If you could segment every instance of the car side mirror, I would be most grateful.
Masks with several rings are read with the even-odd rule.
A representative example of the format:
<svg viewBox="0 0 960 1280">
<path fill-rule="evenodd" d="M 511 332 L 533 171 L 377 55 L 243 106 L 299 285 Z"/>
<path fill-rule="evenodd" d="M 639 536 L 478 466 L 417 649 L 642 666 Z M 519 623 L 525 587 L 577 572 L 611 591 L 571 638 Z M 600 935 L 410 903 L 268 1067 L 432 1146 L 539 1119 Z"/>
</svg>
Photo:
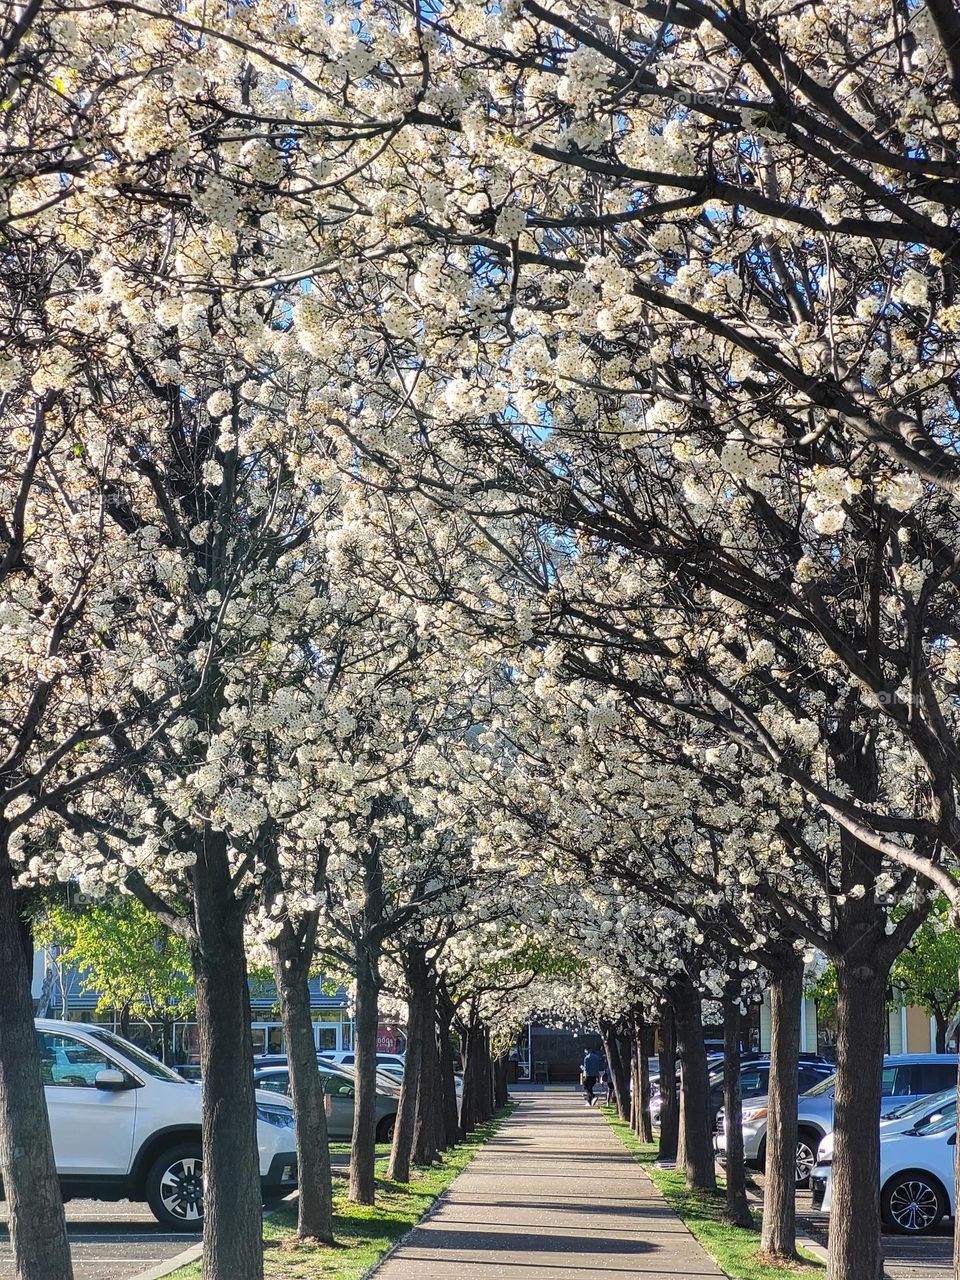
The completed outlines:
<svg viewBox="0 0 960 1280">
<path fill-rule="evenodd" d="M 957 1142 L 957 1135 L 955 1131 L 950 1137 L 947 1141 L 947 1145 L 955 1146 Z"/>
<path fill-rule="evenodd" d="M 94 1082 L 96 1088 L 103 1091 L 118 1092 L 138 1087 L 133 1079 L 120 1070 L 107 1068 L 99 1071 L 96 1076 Z"/>
</svg>

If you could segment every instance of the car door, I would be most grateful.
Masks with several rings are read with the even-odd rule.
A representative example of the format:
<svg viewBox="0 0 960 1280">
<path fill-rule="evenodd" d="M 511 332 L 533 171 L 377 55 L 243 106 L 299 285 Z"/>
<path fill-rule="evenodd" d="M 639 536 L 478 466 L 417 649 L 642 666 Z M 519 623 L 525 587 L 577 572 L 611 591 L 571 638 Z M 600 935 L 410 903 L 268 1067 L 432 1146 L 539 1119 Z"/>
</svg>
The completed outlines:
<svg viewBox="0 0 960 1280">
<path fill-rule="evenodd" d="M 883 1066 L 881 1089 L 881 1112 L 889 1111 L 890 1109 L 913 1101 L 917 1095 L 913 1091 L 913 1064 L 892 1064 Z"/>
<path fill-rule="evenodd" d="M 69 1177 L 87 1176 L 102 1177 L 125 1175 L 130 1167 L 135 1129 L 138 1088 L 108 1091 L 96 1087 L 96 1075 L 103 1070 L 120 1071 L 132 1080 L 129 1071 L 99 1048 L 71 1035 L 56 1032 L 38 1031 L 44 1087 L 58 1174 Z"/>
<path fill-rule="evenodd" d="M 802 1095 L 832 1073 L 828 1068 L 819 1068 L 807 1065 L 801 1063 L 798 1073 L 798 1092 Z"/>
<path fill-rule="evenodd" d="M 765 1066 L 744 1066 L 741 1071 L 741 1096 L 743 1101 L 767 1095 L 769 1086 L 769 1068 Z"/>
<path fill-rule="evenodd" d="M 284 1070 L 271 1073 L 260 1078 L 256 1082 L 256 1088 L 284 1096 L 290 1096 L 289 1071 Z"/>
<path fill-rule="evenodd" d="M 347 1077 L 336 1074 L 324 1075 L 323 1081 L 325 1110 L 327 1118 L 328 1133 L 331 1138 L 337 1140 L 349 1139 L 352 1135 L 354 1110 L 354 1086 Z"/>
<path fill-rule="evenodd" d="M 954 1062 L 930 1061 L 914 1063 L 911 1068 L 912 1089 L 915 1095 L 920 1098 L 936 1093 L 948 1088 L 956 1082 L 957 1068 Z"/>
</svg>

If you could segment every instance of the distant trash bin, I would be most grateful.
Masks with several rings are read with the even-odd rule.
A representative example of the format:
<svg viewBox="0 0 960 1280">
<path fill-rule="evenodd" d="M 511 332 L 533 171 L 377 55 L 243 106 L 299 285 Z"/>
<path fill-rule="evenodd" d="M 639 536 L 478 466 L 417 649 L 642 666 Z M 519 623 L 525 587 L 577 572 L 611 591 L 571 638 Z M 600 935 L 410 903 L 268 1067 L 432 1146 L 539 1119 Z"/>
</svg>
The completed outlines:
<svg viewBox="0 0 960 1280">
<path fill-rule="evenodd" d="M 547 1061 L 536 1061 L 535 1065 L 533 1078 L 534 1082 L 542 1081 L 544 1083 L 549 1083 L 549 1067 Z"/>
</svg>

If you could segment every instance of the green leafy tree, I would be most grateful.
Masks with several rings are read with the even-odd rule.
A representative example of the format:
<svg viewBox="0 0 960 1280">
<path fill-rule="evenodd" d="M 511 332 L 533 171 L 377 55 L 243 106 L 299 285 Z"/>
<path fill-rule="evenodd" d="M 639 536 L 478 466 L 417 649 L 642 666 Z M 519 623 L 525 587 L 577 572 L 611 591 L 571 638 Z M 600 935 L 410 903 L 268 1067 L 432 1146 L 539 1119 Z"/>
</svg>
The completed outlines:
<svg viewBox="0 0 960 1280">
<path fill-rule="evenodd" d="M 120 897 L 88 906 L 46 905 L 35 926 L 36 943 L 56 950 L 56 964 L 63 970 L 76 969 L 82 991 L 99 993 L 98 1016 L 117 1011 L 122 1034 L 128 1034 L 131 1019 L 143 1020 L 158 1029 L 163 1057 L 168 1055 L 171 1026 L 176 1019 L 192 1016 L 195 1010 L 190 960 L 186 944 L 170 932 L 134 898 Z"/>
<path fill-rule="evenodd" d="M 947 1034 L 950 1024 L 960 1009 L 960 986 L 958 982 L 958 967 L 960 963 L 960 931 L 951 925 L 946 900 L 942 897 L 935 905 L 933 913 L 917 931 L 911 943 L 894 964 L 891 976 L 898 1004 L 921 1007 L 934 1020 L 936 1029 L 936 1052 L 945 1052 Z"/>
<path fill-rule="evenodd" d="M 936 1052 L 945 1052 L 947 1035 L 952 1022 L 960 1010 L 960 983 L 957 976 L 960 963 L 960 932 L 950 924 L 948 905 L 945 898 L 939 898 L 931 915 L 917 930 L 909 946 L 893 965 L 890 977 L 892 996 L 890 1007 L 919 1007 L 934 1019 L 936 1031 Z M 827 966 L 807 989 L 807 994 L 816 1000 L 819 1013 L 827 1017 L 835 1017 L 837 1001 L 837 978 L 835 965 Z"/>
</svg>

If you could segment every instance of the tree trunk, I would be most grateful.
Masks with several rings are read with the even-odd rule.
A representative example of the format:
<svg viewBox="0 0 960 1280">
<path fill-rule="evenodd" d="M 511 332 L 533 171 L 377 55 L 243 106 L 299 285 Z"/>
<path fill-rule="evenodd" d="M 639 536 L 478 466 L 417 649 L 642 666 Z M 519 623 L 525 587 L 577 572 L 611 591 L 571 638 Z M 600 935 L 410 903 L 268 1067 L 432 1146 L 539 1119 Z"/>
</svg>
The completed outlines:
<svg viewBox="0 0 960 1280">
<path fill-rule="evenodd" d="M 459 1133 L 462 1140 L 481 1120 L 484 1065 L 482 1051 L 482 1027 L 472 1014 L 471 1021 L 467 1024 L 463 1040 L 462 1050 L 464 1061 L 464 1076 L 459 1127 Z"/>
<path fill-rule="evenodd" d="M 458 1136 L 458 1105 L 456 1089 L 453 1049 L 451 1041 L 451 1032 L 454 1008 L 441 982 L 438 992 L 437 1014 L 438 1030 L 440 1104 L 441 1112 L 440 1139 L 442 1149 L 447 1149 L 456 1144 Z"/>
<path fill-rule="evenodd" d="M 879 1208 L 879 1120 L 881 1100 L 882 1061 L 885 1045 L 887 968 L 876 964 L 859 963 L 844 955 L 837 962 L 837 1078 L 835 1100 L 832 1182 L 833 1207 L 830 1218 L 828 1280 L 881 1280 L 883 1271 Z"/>
<path fill-rule="evenodd" d="M 490 1045 L 490 1031 L 484 1024 L 481 1028 L 480 1039 L 480 1049 L 482 1066 L 481 1089 L 479 1096 L 478 1117 L 480 1123 L 484 1123 L 492 1118 L 494 1111 L 494 1090 L 493 1067 Z"/>
<path fill-rule="evenodd" d="M 639 1136 L 644 1143 L 653 1143 L 652 1121 L 650 1111 L 650 1100 L 649 1047 L 649 1031 L 642 1017 L 638 1021 L 636 1038 L 639 1081 L 638 1094 L 640 1102 L 639 1109 Z"/>
<path fill-rule="evenodd" d="M 193 875 L 193 910 L 196 935 L 191 948 L 194 968 L 202 1085 L 202 1130 L 204 1195 L 203 1280 L 263 1280 L 262 1204 L 255 1110 L 249 994 L 243 927 L 245 914 L 233 891 L 225 836 L 205 827 Z"/>
<path fill-rule="evenodd" d="M 641 1129 L 641 1113 L 640 1066 L 641 1046 L 637 1028 L 639 1024 L 635 1022 L 632 1049 L 630 1056 L 630 1109 L 629 1122 L 632 1132 L 639 1137 Z"/>
<path fill-rule="evenodd" d="M 334 1244 L 331 1167 L 322 1080 L 318 1070 L 310 1004 L 309 973 L 313 958 L 313 946 L 303 947 L 288 920 L 270 946 L 287 1050 L 291 1095 L 295 1116 L 299 1192 L 297 1234 L 299 1238 L 316 1240 L 326 1244 Z"/>
<path fill-rule="evenodd" d="M 412 947 L 407 952 L 405 967 L 409 991 L 407 1033 L 404 1068 L 393 1141 L 387 1177 L 393 1180 L 404 1183 L 409 1181 L 418 1098 L 422 1077 L 422 1059 L 424 1043 L 423 1025 L 427 1005 L 424 992 L 425 968 L 421 949 Z"/>
<path fill-rule="evenodd" d="M 723 1003 L 724 1049 L 724 1105 L 726 1148 L 725 1182 L 726 1186 L 726 1220 L 735 1226 L 752 1227 L 752 1218 L 747 1199 L 743 1140 L 740 1071 L 740 1018 L 739 1001 L 727 998 Z"/>
<path fill-rule="evenodd" d="M 357 951 L 357 968 L 355 1024 L 355 1071 L 356 1089 L 349 1186 L 349 1199 L 357 1203 L 372 1205 L 375 1199 L 376 1088 L 376 1049 L 378 1014 L 379 976 L 374 958 L 363 945 Z"/>
<path fill-rule="evenodd" d="M 436 1037 L 436 1009 L 435 992 L 432 977 L 428 971 L 424 997 L 424 1015 L 421 1030 L 422 1041 L 420 1085 L 417 1091 L 413 1146 L 413 1162 L 419 1165 L 430 1165 L 436 1160 L 438 1152 L 437 1140 L 439 1105 L 438 1055 Z"/>
<path fill-rule="evenodd" d="M 171 1050 L 173 1026 L 172 1020 L 168 1018 L 164 1018 L 161 1022 L 161 1047 L 162 1061 L 166 1064 L 170 1064 L 172 1060 L 172 1054 Z"/>
<path fill-rule="evenodd" d="M 509 1101 L 508 1080 L 507 1076 L 510 1059 L 508 1053 L 503 1052 L 494 1061 L 494 1108 L 496 1112 L 507 1105 Z"/>
<path fill-rule="evenodd" d="M 73 1270 L 43 1088 L 40 1052 L 34 1025 L 31 972 L 28 963 L 23 926 L 18 913 L 11 866 L 5 851 L 0 852 L 0 1003 L 0 1163 L 9 1215 L 12 1250 L 18 1280 L 72 1280 Z"/>
<path fill-rule="evenodd" d="M 775 1259 L 790 1260 L 796 1257 L 796 1226 L 795 1222 L 797 1133 L 798 1061 L 802 1007 L 802 961 L 793 949 L 784 950 L 779 963 L 770 970 L 771 1043 L 766 1140 L 765 1185 L 761 1234 L 761 1252 Z"/>
<path fill-rule="evenodd" d="M 665 1004 L 661 1012 L 660 1025 L 660 1045 L 659 1058 L 661 1103 L 658 1160 L 668 1162 L 677 1160 L 679 1132 L 679 1107 L 676 1078 L 677 1066 L 676 1031 L 673 1010 L 669 1004 Z"/>
<path fill-rule="evenodd" d="M 946 1053 L 946 1040 L 948 1024 L 948 1018 L 942 1013 L 938 1011 L 934 1013 L 935 1031 L 935 1053 Z"/>
<path fill-rule="evenodd" d="M 960 1280 L 960 1212 L 955 1212 L 954 1217 L 953 1248 L 953 1272 L 954 1280 Z M 960 1138 L 959 1136 L 954 1149 L 954 1170 L 955 1188 L 960 1188 Z M 958 1114 L 960 1116 L 960 1058 L 958 1058 L 958 1073 L 956 1086 Z M 960 970 L 958 970 L 958 988 L 960 988 Z"/>
<path fill-rule="evenodd" d="M 614 1024 L 603 1024 L 602 1033 L 607 1062 L 611 1075 L 619 1118 L 629 1122 L 630 1110 L 629 1077 L 628 1064 L 624 1062 L 622 1040 Z"/>
<path fill-rule="evenodd" d="M 715 1164 L 712 1142 L 712 1124 L 709 1114 L 707 1061 L 703 1035 L 700 995 L 687 977 L 675 987 L 674 1003 L 677 1025 L 677 1036 L 681 1066 L 681 1138 L 678 1142 L 678 1162 L 683 1164 L 688 1187 L 714 1190 L 716 1185 Z"/>
</svg>

